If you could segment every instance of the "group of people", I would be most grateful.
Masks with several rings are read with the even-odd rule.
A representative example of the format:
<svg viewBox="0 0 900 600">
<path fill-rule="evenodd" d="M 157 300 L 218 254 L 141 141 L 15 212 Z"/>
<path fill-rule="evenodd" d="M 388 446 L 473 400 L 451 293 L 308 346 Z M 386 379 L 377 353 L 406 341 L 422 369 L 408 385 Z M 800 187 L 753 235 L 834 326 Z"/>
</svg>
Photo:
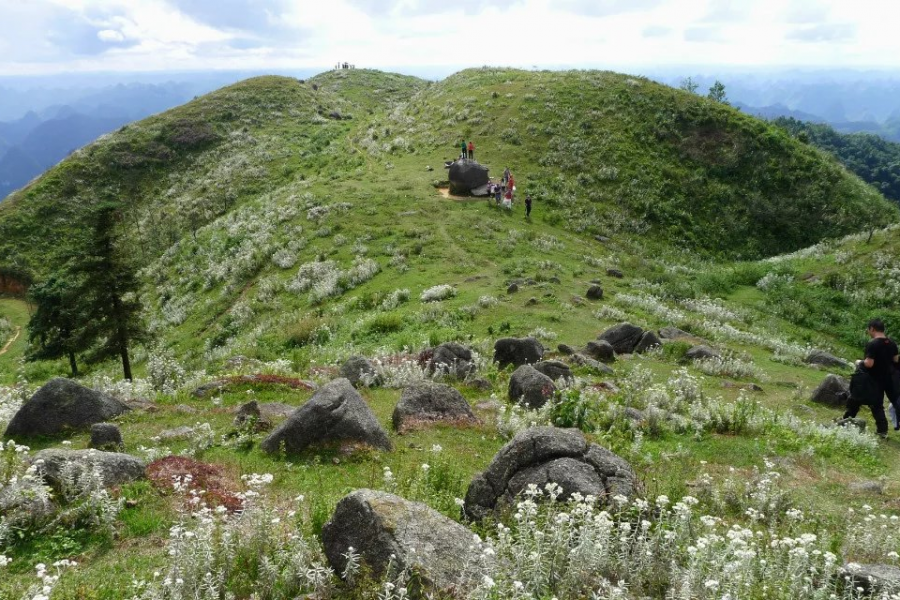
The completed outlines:
<svg viewBox="0 0 900 600">
<path fill-rule="evenodd" d="M 865 349 L 865 359 L 856 362 L 857 370 L 852 380 L 845 414 L 840 422 L 855 418 L 863 405 L 869 405 L 876 424 L 876 433 L 883 438 L 887 437 L 889 425 L 884 408 L 883 400 L 886 395 L 890 405 L 890 411 L 895 431 L 900 430 L 900 368 L 900 355 L 897 344 L 885 335 L 885 323 L 879 319 L 872 319 L 867 326 L 867 333 L 871 339 Z"/>
<path fill-rule="evenodd" d="M 502 178 L 499 183 L 489 182 L 489 197 L 494 198 L 497 205 L 502 206 L 508 210 L 511 210 L 515 197 L 515 181 L 509 168 L 510 167 L 506 167 Z M 474 160 L 474 156 L 475 146 L 473 141 L 466 142 L 464 139 L 460 145 L 461 153 L 460 160 Z M 532 207 L 532 199 L 530 195 L 526 195 L 525 204 L 526 218 L 530 218 Z"/>
</svg>

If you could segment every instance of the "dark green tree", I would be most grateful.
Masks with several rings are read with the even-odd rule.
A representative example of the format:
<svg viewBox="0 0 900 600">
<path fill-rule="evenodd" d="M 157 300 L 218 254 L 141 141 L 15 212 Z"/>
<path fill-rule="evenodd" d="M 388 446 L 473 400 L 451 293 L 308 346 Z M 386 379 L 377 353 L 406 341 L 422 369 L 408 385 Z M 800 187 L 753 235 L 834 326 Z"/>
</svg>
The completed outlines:
<svg viewBox="0 0 900 600">
<path fill-rule="evenodd" d="M 132 380 L 132 374 L 129 351 L 130 343 L 146 341 L 147 333 L 141 318 L 141 305 L 139 297 L 139 284 L 135 267 L 129 257 L 121 248 L 116 233 L 116 223 L 119 217 L 118 205 L 114 203 L 103 203 L 92 213 L 89 225 L 91 234 L 84 253 L 75 261 L 73 269 L 80 278 L 80 296 L 78 300 L 88 318 L 85 327 L 85 339 L 91 342 L 91 359 L 97 361 L 117 357 L 121 360 L 125 379 Z"/>
<path fill-rule="evenodd" d="M 78 373 L 76 355 L 86 349 L 87 341 L 84 337 L 84 325 L 87 319 L 82 311 L 83 307 L 78 301 L 79 293 L 77 283 L 69 273 L 61 272 L 50 277 L 45 281 L 30 287 L 29 296 L 35 308 L 28 325 L 29 339 L 32 345 L 32 349 L 27 356 L 28 360 L 53 360 L 61 358 L 68 358 L 72 377 L 76 377 Z"/>
<path fill-rule="evenodd" d="M 708 97 L 710 99 L 724 104 L 728 104 L 725 86 L 720 80 L 716 80 L 709 90 Z"/>
</svg>

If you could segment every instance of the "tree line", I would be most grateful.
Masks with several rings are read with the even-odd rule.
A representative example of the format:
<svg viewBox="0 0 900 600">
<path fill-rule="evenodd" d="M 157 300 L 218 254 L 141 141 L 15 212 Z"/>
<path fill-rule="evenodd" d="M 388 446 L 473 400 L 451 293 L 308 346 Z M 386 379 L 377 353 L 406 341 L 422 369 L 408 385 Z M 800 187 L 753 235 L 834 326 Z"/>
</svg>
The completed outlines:
<svg viewBox="0 0 900 600">
<path fill-rule="evenodd" d="M 73 376 L 77 376 L 79 360 L 90 363 L 116 358 L 121 361 L 124 377 L 129 380 L 133 378 L 129 350 L 133 342 L 146 341 L 148 336 L 140 315 L 142 310 L 139 295 L 139 283 L 135 267 L 118 236 L 116 225 L 121 217 L 120 205 L 113 202 L 104 202 L 86 215 L 81 230 L 83 237 L 58 270 L 30 288 L 29 297 L 35 308 L 28 326 L 31 348 L 28 360 L 46 360 L 67 359 Z"/>
</svg>

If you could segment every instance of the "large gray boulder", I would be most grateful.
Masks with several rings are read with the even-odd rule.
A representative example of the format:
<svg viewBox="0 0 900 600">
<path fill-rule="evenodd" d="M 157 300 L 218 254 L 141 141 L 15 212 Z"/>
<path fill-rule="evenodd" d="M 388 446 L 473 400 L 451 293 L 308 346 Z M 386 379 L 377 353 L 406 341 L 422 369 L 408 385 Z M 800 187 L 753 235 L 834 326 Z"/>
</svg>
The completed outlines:
<svg viewBox="0 0 900 600">
<path fill-rule="evenodd" d="M 535 427 L 519 433 L 497 453 L 485 471 L 474 478 L 467 491 L 464 507 L 465 516 L 473 520 L 481 520 L 497 508 L 511 505 L 517 496 L 533 484 L 544 490 L 547 483 L 556 483 L 563 489 L 557 500 L 566 501 L 576 492 L 597 497 L 603 502 L 613 495 L 619 494 L 631 498 L 639 492 L 639 482 L 633 469 L 624 459 L 600 446 L 588 443 L 579 430 L 548 427 Z"/>
<path fill-rule="evenodd" d="M 615 362 L 615 350 L 609 342 L 605 340 L 599 340 L 597 341 L 590 341 L 585 345 L 584 353 L 588 356 L 596 360 L 603 362 Z"/>
<path fill-rule="evenodd" d="M 659 337 L 663 339 L 675 340 L 685 338 L 693 338 L 692 334 L 673 326 L 668 326 L 660 329 L 659 332 Z"/>
<path fill-rule="evenodd" d="M 392 420 L 394 428 L 400 432 L 420 424 L 425 424 L 441 421 L 452 423 L 474 423 L 478 421 L 462 394 L 451 386 L 425 381 L 408 386 L 403 390 L 400 400 L 393 413 Z"/>
<path fill-rule="evenodd" d="M 391 451 L 392 445 L 387 435 L 368 406 L 347 378 L 339 378 L 322 387 L 302 406 L 272 432 L 261 444 L 262 449 L 269 453 L 278 453 L 282 448 L 289 454 L 300 453 L 309 447 L 334 444 L 360 444 Z"/>
<path fill-rule="evenodd" d="M 821 350 L 811 350 L 804 360 L 807 364 L 827 367 L 832 368 L 849 368 L 850 364 L 848 361 Z"/>
<path fill-rule="evenodd" d="M 357 386 L 361 384 L 368 384 L 376 382 L 377 376 L 375 368 L 372 362 L 366 358 L 361 356 L 351 356 L 341 367 L 339 373 L 340 377 L 347 379 L 353 386 Z"/>
<path fill-rule="evenodd" d="M 829 374 L 813 392 L 811 398 L 813 402 L 836 408 L 842 408 L 846 405 L 850 392 L 849 380 L 834 374 Z"/>
<path fill-rule="evenodd" d="M 556 391 L 556 386 L 551 378 L 529 365 L 522 365 L 513 372 L 509 384 L 509 399 L 513 402 L 520 403 L 528 408 L 535 409 L 542 407 Z"/>
<path fill-rule="evenodd" d="M 429 361 L 429 368 L 432 372 L 438 371 L 460 379 L 464 379 L 475 372 L 476 368 L 475 364 L 472 362 L 473 358 L 472 351 L 467 347 L 455 342 L 449 342 L 440 345 L 434 348 L 431 359 Z"/>
<path fill-rule="evenodd" d="M 349 494 L 339 502 L 332 517 L 322 528 L 322 541 L 327 559 L 336 573 L 341 574 L 346 570 L 348 552 L 351 547 L 376 579 L 392 575 L 386 571 L 390 568 L 398 572 L 408 568 L 418 589 L 409 590 L 418 598 L 436 594 L 440 597 L 462 597 L 470 577 L 466 569 L 474 566 L 469 562 L 473 537 L 472 531 L 423 504 L 409 501 L 385 492 L 362 489 Z"/>
<path fill-rule="evenodd" d="M 473 160 L 468 160 L 462 161 L 458 160 L 450 165 L 448 177 L 450 186 L 450 191 L 455 195 L 467 195 L 480 188 L 486 186 L 489 182 L 488 168 Z"/>
<path fill-rule="evenodd" d="M 539 362 L 534 364 L 534 369 L 550 378 L 554 382 L 561 380 L 566 384 L 574 383 L 574 377 L 569 366 L 564 362 L 553 360 L 549 360 Z"/>
<path fill-rule="evenodd" d="M 39 451 L 32 458 L 33 463 L 42 462 L 44 477 L 48 484 L 56 488 L 62 487 L 68 475 L 78 480 L 87 469 L 98 467 L 105 487 L 116 486 L 143 478 L 147 464 L 144 461 L 131 455 L 115 452 L 106 452 L 92 449 L 86 450 L 72 450 L 52 448 Z"/>
<path fill-rule="evenodd" d="M 502 369 L 510 365 L 517 367 L 526 364 L 534 364 L 538 362 L 542 359 L 544 352 L 544 348 L 538 340 L 529 336 L 528 338 L 503 338 L 496 341 L 494 348 L 494 361 Z"/>
<path fill-rule="evenodd" d="M 571 357 L 572 363 L 578 366 L 583 367 L 588 369 L 597 375 L 612 375 L 614 372 L 612 368 L 607 365 L 602 363 L 599 361 L 581 354 L 576 354 Z"/>
<path fill-rule="evenodd" d="M 854 587 L 862 588 L 863 593 L 870 595 L 879 593 L 890 594 L 900 592 L 900 568 L 894 565 L 878 564 L 867 564 L 849 563 L 842 568 L 842 575 L 850 578 L 850 584 Z"/>
<path fill-rule="evenodd" d="M 610 343 L 617 354 L 632 354 L 644 333 L 643 329 L 629 323 L 622 323 L 609 328 L 598 336 L 598 340 L 604 340 Z"/>
<path fill-rule="evenodd" d="M 104 422 L 130 410 L 125 404 L 106 394 L 85 387 L 68 379 L 56 378 L 44 385 L 27 401 L 22 405 L 8 425 L 5 434 L 6 438 L 20 438 L 38 436 L 53 436 L 67 431 L 88 429 L 92 424 Z"/>
<path fill-rule="evenodd" d="M 641 354 L 653 349 L 662 345 L 662 342 L 653 331 L 645 331 L 641 337 L 638 343 L 635 347 L 634 352 Z"/>
</svg>

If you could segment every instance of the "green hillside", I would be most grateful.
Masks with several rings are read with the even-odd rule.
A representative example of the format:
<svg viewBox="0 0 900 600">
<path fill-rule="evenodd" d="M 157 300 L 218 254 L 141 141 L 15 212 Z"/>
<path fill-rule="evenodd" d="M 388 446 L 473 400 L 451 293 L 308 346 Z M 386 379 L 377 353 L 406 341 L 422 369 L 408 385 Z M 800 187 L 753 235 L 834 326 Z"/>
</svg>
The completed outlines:
<svg viewBox="0 0 900 600">
<path fill-rule="evenodd" d="M 91 211 L 110 199 L 122 202 L 120 251 L 139 265 L 145 319 L 153 341 L 134 350 L 136 381 L 124 382 L 116 362 L 86 365 L 80 382 L 132 402 L 136 409 L 119 419 L 127 452 L 152 460 L 179 454 L 205 463 L 194 471 L 213 502 L 232 503 L 237 492 L 261 492 L 243 517 L 198 516 L 182 481 L 173 488 L 170 473 L 112 489 L 59 498 L 67 520 L 0 530 L 0 553 L 12 561 L 0 575 L 0 597 L 21 598 L 34 581 L 34 564 L 75 558 L 51 596 L 57 599 L 296 598 L 402 598 L 403 573 L 394 588 L 360 574 L 347 585 L 325 571 L 319 534 L 341 497 L 361 486 L 391 491 L 461 521 L 457 500 L 510 437 L 534 424 L 577 428 L 633 465 L 649 504 L 541 510 L 533 523 L 499 513 L 496 523 L 469 524 L 496 553 L 499 565 L 481 573 L 470 599 L 531 598 L 857 598 L 837 572 L 848 561 L 896 564 L 896 530 L 880 526 L 897 511 L 900 445 L 894 433 L 884 442 L 868 431 L 830 426 L 841 410 L 809 401 L 811 392 L 829 372 L 849 376 L 850 368 L 808 365 L 812 349 L 859 359 L 866 319 L 882 314 L 891 332 L 900 326 L 897 208 L 828 155 L 732 108 L 644 80 L 606 72 L 535 72 L 472 69 L 435 83 L 367 70 L 332 71 L 305 81 L 274 77 L 248 80 L 117 132 L 79 152 L 0 205 L 0 273 L 45 278 L 86 248 Z M 356 353 L 375 359 L 379 382 L 359 392 L 390 435 L 394 451 L 316 449 L 292 456 L 268 456 L 258 446 L 265 434 L 233 425 L 234 410 L 249 400 L 299 407 L 339 372 L 340 364 Z M 398 434 L 390 419 L 404 387 L 430 377 L 422 368 L 432 347 L 452 340 L 474 349 L 476 373 L 466 381 L 444 380 L 462 393 L 482 422 L 475 426 L 436 425 Z M 527 411 L 507 401 L 511 372 L 490 362 L 496 339 L 535 336 L 546 349 L 545 358 L 570 362 L 575 381 L 540 410 Z M 497 179 L 507 165 L 516 177 L 519 199 L 511 212 L 487 200 L 449 196 L 443 163 L 455 157 L 461 138 L 474 140 L 477 157 Z M 649 352 L 618 357 L 610 372 L 569 358 L 557 345 L 583 347 L 605 329 L 626 320 L 651 331 L 674 325 L 687 334 Z M 20 334 L 0 359 L 0 428 L 38 385 L 68 371 L 66 361 L 24 362 L 26 339 Z M 26 327 L 31 308 L 20 299 L 0 300 L 0 348 Z M 0 460 L 0 484 L 24 475 L 21 454 L 10 444 Z M 686 353 L 701 342 L 721 357 L 691 362 Z M 60 446 L 62 439 L 25 439 L 32 451 Z M 87 448 L 88 433 L 66 435 L 73 448 Z M 520 204 L 524 192 L 536 199 L 530 220 Z M 223 385 L 204 397 L 191 392 L 211 381 Z M 603 299 L 587 299 L 591 285 L 603 287 Z"/>
</svg>

